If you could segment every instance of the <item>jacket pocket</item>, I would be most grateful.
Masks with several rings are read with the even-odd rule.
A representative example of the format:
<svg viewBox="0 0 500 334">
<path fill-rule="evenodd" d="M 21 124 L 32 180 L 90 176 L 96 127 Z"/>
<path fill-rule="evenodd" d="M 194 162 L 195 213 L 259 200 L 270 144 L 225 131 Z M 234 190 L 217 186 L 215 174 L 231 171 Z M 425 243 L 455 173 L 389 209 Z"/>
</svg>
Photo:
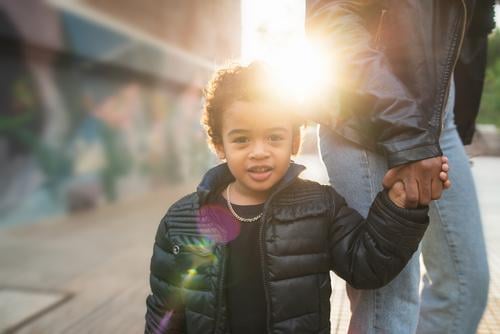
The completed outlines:
<svg viewBox="0 0 500 334">
<path fill-rule="evenodd" d="M 213 242 L 208 241 L 207 239 L 201 238 L 186 237 L 182 236 L 183 237 L 172 237 L 169 241 L 170 245 L 169 252 L 173 254 L 175 263 L 181 271 L 191 272 L 203 270 L 209 266 L 213 265 L 215 257 L 214 251 L 215 247 Z"/>
<path fill-rule="evenodd" d="M 174 254 L 174 260 L 176 268 L 179 271 L 183 287 L 192 290 L 209 290 L 209 285 L 208 278 L 213 268 L 215 261 L 214 248 L 213 244 L 209 243 L 202 239 L 196 238 L 199 240 L 185 240 L 177 238 L 173 238 L 171 241 L 172 245 L 172 254 Z"/>
</svg>

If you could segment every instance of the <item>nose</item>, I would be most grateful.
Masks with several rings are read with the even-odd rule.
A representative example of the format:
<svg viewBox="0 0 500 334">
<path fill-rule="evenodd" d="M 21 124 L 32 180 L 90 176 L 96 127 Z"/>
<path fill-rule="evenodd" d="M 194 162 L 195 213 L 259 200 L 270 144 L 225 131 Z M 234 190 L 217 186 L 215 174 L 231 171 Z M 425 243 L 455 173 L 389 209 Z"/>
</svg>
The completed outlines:
<svg viewBox="0 0 500 334">
<path fill-rule="evenodd" d="M 259 160 L 268 158 L 270 155 L 266 147 L 265 143 L 261 142 L 256 142 L 253 146 L 248 158 L 252 159 Z"/>
</svg>

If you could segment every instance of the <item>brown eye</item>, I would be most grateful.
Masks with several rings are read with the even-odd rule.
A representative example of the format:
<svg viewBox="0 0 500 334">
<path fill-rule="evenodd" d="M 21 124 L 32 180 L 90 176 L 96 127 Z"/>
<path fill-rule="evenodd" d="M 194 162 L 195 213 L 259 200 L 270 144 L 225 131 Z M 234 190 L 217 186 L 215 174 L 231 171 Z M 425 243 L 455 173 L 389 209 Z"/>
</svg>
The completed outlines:
<svg viewBox="0 0 500 334">
<path fill-rule="evenodd" d="M 233 142 L 236 143 L 247 143 L 248 141 L 248 137 L 240 136 L 241 137 L 237 137 L 233 139 Z"/>
<path fill-rule="evenodd" d="M 281 135 L 275 134 L 273 134 L 268 137 L 270 141 L 274 142 L 283 140 L 285 138 Z"/>
</svg>

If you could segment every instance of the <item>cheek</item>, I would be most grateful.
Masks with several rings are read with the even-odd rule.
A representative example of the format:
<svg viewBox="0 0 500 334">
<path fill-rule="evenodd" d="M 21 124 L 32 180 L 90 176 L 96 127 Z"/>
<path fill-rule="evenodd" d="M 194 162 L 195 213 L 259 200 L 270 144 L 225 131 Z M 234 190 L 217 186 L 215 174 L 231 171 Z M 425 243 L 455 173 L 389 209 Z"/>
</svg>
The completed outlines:
<svg viewBox="0 0 500 334">
<path fill-rule="evenodd" d="M 237 167 L 241 165 L 243 165 L 245 159 L 245 155 L 238 151 L 226 151 L 226 160 L 228 163 L 229 164 L 234 166 Z"/>
</svg>

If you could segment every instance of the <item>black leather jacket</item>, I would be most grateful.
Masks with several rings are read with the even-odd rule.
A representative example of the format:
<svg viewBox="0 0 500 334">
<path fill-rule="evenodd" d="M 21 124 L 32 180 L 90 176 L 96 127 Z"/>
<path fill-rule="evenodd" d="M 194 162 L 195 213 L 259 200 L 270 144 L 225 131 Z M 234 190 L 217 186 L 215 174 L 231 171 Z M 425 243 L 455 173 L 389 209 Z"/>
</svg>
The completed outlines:
<svg viewBox="0 0 500 334">
<path fill-rule="evenodd" d="M 393 279 L 404 267 L 418 246 L 428 224 L 427 208 L 409 210 L 396 207 L 384 192 L 379 193 L 366 220 L 347 206 L 343 198 L 329 186 L 297 178 L 304 167 L 293 164 L 265 203 L 260 244 L 265 291 L 268 333 L 330 333 L 330 269 L 354 287 L 363 289 L 381 287 Z M 213 196 L 234 179 L 224 163 L 209 171 L 195 192 L 174 203 L 160 223 L 155 240 L 150 279 L 152 294 L 147 298 L 146 333 L 229 333 L 224 292 L 225 287 L 226 245 L 222 242 L 225 230 L 218 225 L 217 210 L 213 210 Z"/>
<path fill-rule="evenodd" d="M 458 59 L 471 12 L 476 4 L 474 0 L 329 0 L 308 0 L 306 26 L 309 37 L 320 40 L 331 55 L 336 55 L 337 81 L 331 97 L 336 101 L 336 105 L 328 104 L 327 116 L 323 121 L 341 135 L 365 147 L 381 151 L 387 158 L 389 168 L 409 162 L 442 155 L 439 141 L 443 120 L 443 113 L 447 99 L 451 77 Z"/>
<path fill-rule="evenodd" d="M 455 90 L 456 88 L 454 113 L 457 130 L 464 144 L 471 144 L 475 129 L 475 120 L 479 110 L 485 78 L 487 59 L 488 36 L 495 27 L 494 12 L 495 0 L 482 0 L 477 1 L 470 16 L 471 20 L 466 32 L 461 51 L 459 60 L 455 68 L 454 74 Z"/>
</svg>

